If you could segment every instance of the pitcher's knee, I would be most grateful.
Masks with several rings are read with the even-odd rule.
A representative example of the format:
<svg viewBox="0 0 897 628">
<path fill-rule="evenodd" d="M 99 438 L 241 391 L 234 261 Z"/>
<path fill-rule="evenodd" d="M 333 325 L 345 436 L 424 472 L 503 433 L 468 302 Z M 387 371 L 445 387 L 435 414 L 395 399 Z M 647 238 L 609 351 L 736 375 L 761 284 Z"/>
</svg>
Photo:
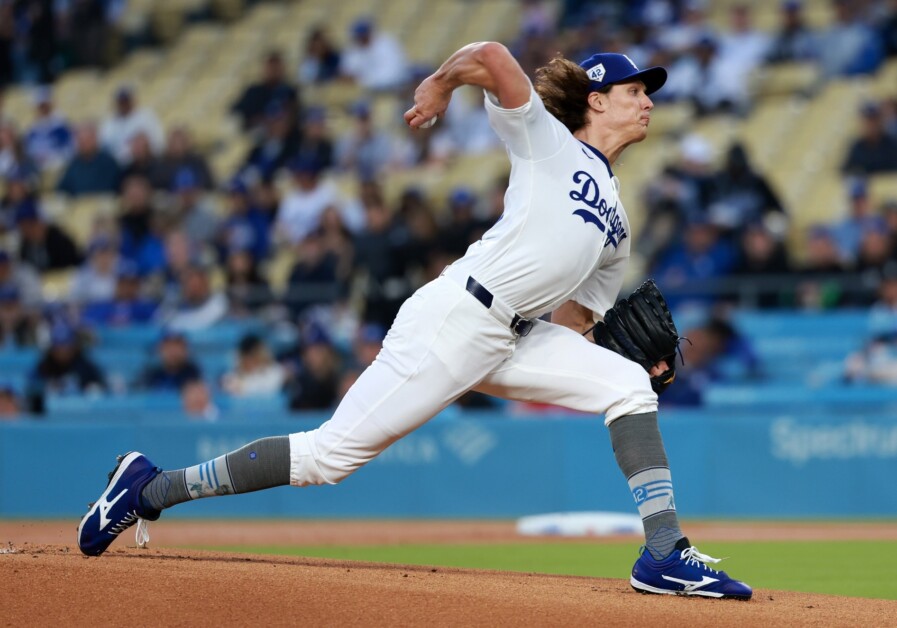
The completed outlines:
<svg viewBox="0 0 897 628">
<path fill-rule="evenodd" d="M 321 453 L 317 447 L 315 438 L 318 430 L 313 430 L 308 432 L 290 434 L 290 455 L 291 459 L 290 478 L 291 485 L 296 486 L 331 484 L 337 484 L 350 475 L 364 464 L 368 460 L 361 460 L 351 455 L 349 451 L 336 449 L 327 453 Z"/>
<path fill-rule="evenodd" d="M 638 364 L 632 362 L 627 367 L 617 372 L 619 379 L 616 398 L 605 411 L 605 424 L 609 424 L 616 419 L 631 414 L 638 414 L 657 411 L 658 403 L 657 394 L 653 391 L 648 373 Z"/>
</svg>

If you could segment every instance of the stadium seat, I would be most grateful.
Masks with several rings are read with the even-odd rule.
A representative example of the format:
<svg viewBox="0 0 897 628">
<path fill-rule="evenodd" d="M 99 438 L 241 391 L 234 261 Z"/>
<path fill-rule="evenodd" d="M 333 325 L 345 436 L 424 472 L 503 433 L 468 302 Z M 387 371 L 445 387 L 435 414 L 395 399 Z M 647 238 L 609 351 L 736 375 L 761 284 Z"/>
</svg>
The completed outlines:
<svg viewBox="0 0 897 628">
<path fill-rule="evenodd" d="M 874 205 L 877 206 L 886 201 L 897 201 L 897 174 L 889 174 L 885 175 L 876 175 L 869 178 L 869 187 L 870 197 Z"/>
<path fill-rule="evenodd" d="M 82 249 L 86 247 L 90 240 L 97 220 L 114 216 L 117 201 L 114 196 L 99 194 L 97 195 L 86 195 L 68 201 L 54 217 L 55 221 L 70 235 Z"/>
<path fill-rule="evenodd" d="M 754 74 L 751 80 L 752 91 L 755 98 L 762 99 L 772 96 L 793 95 L 808 95 L 819 85 L 819 70 L 815 64 L 803 62 L 797 62 L 763 67 Z"/>
</svg>

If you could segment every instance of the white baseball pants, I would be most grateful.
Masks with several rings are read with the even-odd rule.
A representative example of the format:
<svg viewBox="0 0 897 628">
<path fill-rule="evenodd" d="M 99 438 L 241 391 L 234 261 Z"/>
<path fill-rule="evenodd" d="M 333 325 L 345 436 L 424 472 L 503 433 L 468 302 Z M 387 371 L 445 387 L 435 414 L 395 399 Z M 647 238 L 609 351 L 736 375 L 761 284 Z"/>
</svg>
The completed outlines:
<svg viewBox="0 0 897 628">
<path fill-rule="evenodd" d="M 389 445 L 420 426 L 470 389 L 509 399 L 552 404 L 605 416 L 605 424 L 625 415 L 657 411 L 657 399 L 646 372 L 639 365 L 590 342 L 568 328 L 538 320 L 529 335 L 519 338 L 495 318 L 475 297 L 447 277 L 441 277 L 421 288 L 402 306 L 375 362 L 362 374 L 343 399 L 332 417 L 315 430 L 290 434 L 291 485 L 336 484 L 386 449 Z"/>
</svg>

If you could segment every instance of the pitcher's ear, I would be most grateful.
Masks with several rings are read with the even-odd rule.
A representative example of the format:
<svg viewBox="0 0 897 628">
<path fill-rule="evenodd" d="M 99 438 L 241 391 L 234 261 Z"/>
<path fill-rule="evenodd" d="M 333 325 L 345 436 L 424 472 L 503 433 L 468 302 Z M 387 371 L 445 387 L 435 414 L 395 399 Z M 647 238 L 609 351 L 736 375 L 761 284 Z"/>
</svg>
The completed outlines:
<svg viewBox="0 0 897 628">
<path fill-rule="evenodd" d="M 607 109 L 608 103 L 608 94 L 597 91 L 591 91 L 588 97 L 588 102 L 591 109 L 599 112 L 603 112 Z"/>
</svg>

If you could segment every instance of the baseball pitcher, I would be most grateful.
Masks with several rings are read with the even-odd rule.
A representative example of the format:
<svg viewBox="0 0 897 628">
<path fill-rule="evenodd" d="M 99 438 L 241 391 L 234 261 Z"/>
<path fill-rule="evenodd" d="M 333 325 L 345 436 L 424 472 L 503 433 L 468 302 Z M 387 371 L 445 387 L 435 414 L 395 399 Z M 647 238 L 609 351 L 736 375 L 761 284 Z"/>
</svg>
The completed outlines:
<svg viewBox="0 0 897 628">
<path fill-rule="evenodd" d="M 633 238 L 612 167 L 627 147 L 646 138 L 653 106 L 649 96 L 663 85 L 668 74 L 660 66 L 641 70 L 624 54 L 596 54 L 578 64 L 559 57 L 537 71 L 533 85 L 504 45 L 488 42 L 471 44 L 457 51 L 416 89 L 413 106 L 403 116 L 411 129 L 432 124 L 447 108 L 453 90 L 463 85 L 482 87 L 490 124 L 506 145 L 512 171 L 502 217 L 464 256 L 408 299 L 401 308 L 375 361 L 349 390 L 330 419 L 315 430 L 262 439 L 223 456 L 185 469 L 163 472 L 138 451 L 122 456 L 106 488 L 79 524 L 78 545 L 84 554 L 101 555 L 120 533 L 136 523 L 140 532 L 166 508 L 194 499 L 255 491 L 282 485 L 301 486 L 338 483 L 471 389 L 508 399 L 546 403 L 604 416 L 616 457 L 644 522 L 646 544 L 632 571 L 631 585 L 640 592 L 745 599 L 753 594 L 749 586 L 708 565 L 719 561 L 697 551 L 679 528 L 669 467 L 657 421 L 657 394 L 672 382 L 678 335 L 659 290 L 649 282 L 615 306 Z M 551 312 L 551 323 L 539 318 Z"/>
</svg>

